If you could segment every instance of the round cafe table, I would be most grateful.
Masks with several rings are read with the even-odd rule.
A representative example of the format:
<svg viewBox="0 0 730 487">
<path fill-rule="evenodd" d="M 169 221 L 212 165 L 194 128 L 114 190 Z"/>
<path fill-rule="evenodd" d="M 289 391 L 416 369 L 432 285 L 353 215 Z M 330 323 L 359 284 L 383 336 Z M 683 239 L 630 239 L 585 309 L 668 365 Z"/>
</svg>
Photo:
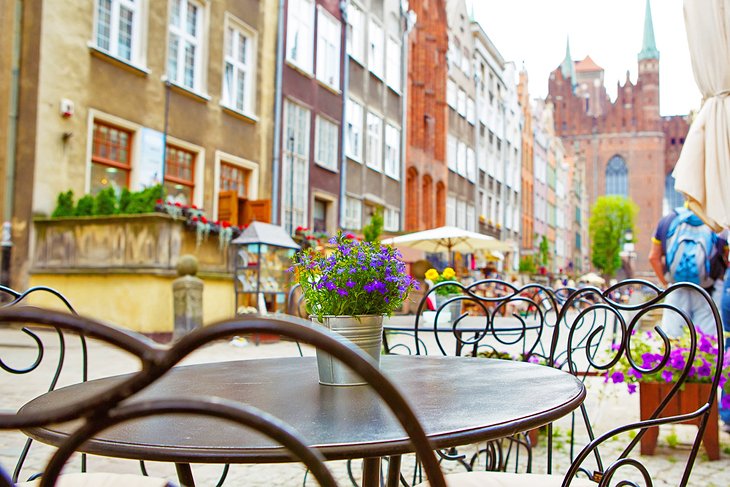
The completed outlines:
<svg viewBox="0 0 730 487">
<path fill-rule="evenodd" d="M 156 382 L 129 400 L 199 396 L 216 396 L 249 404 L 268 412 L 289 423 L 329 460 L 366 458 L 364 485 L 377 485 L 378 477 L 370 469 L 379 464 L 378 457 L 406 454 L 412 451 L 408 438 L 380 398 L 366 386 L 339 387 L 319 385 L 315 357 L 298 357 L 234 361 L 176 367 Z M 534 364 L 490 359 L 435 356 L 381 356 L 381 369 L 411 402 L 435 448 L 445 448 L 499 438 L 538 427 L 560 418 L 578 407 L 585 398 L 585 387 L 574 376 L 558 370 Z M 104 456 L 176 463 L 184 485 L 193 484 L 189 463 L 272 463 L 293 461 L 287 451 L 261 435 L 220 420 L 206 417 L 162 415 L 115 426 L 84 444 L 80 451 Z M 74 401 L 93 396 L 119 381 L 119 376 L 81 383 L 46 393 L 23 406 L 20 413 L 42 410 L 46 405 Z M 53 445 L 59 445 L 73 428 L 71 422 L 48 427 L 27 429 L 25 433 L 39 441 Z"/>
</svg>

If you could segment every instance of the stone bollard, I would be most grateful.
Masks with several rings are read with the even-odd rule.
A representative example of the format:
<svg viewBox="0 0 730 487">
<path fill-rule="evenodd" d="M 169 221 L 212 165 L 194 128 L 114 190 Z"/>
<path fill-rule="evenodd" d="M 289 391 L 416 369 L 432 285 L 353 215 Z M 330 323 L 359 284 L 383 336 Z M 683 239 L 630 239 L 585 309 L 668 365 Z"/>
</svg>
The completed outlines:
<svg viewBox="0 0 730 487">
<path fill-rule="evenodd" d="M 178 278 L 173 281 L 173 309 L 174 319 L 173 342 L 197 328 L 203 327 L 203 281 L 197 277 L 198 263 L 197 259 L 191 255 L 182 255 L 179 259 L 177 267 Z"/>
</svg>

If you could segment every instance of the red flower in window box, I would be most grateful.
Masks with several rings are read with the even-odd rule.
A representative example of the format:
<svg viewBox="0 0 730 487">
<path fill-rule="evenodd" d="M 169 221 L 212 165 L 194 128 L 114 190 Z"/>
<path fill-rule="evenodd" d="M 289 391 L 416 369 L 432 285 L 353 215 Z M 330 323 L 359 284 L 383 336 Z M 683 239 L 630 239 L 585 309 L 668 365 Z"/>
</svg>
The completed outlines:
<svg viewBox="0 0 730 487">
<path fill-rule="evenodd" d="M 201 215 L 200 217 L 200 221 L 203 223 L 208 223 L 208 221 L 206 217 Z"/>
<path fill-rule="evenodd" d="M 354 234 L 350 233 L 346 233 L 348 234 L 345 234 L 345 238 L 353 240 L 357 239 L 357 238 Z"/>
<path fill-rule="evenodd" d="M 222 228 L 227 228 L 231 227 L 231 223 L 228 221 L 224 221 L 220 224 L 224 227 Z"/>
<path fill-rule="evenodd" d="M 191 218 L 192 222 L 196 222 L 200 219 L 196 216 L 195 216 Z"/>
<path fill-rule="evenodd" d="M 174 206 L 178 208 L 182 208 L 182 204 L 180 202 L 176 202 L 175 201 Z"/>
<path fill-rule="evenodd" d="M 163 204 L 163 200 L 161 199 L 157 199 L 156 202 L 157 205 L 159 205 Z"/>
<path fill-rule="evenodd" d="M 196 205 L 194 205 L 194 204 L 189 207 L 195 210 L 196 210 L 198 209 Z"/>
</svg>

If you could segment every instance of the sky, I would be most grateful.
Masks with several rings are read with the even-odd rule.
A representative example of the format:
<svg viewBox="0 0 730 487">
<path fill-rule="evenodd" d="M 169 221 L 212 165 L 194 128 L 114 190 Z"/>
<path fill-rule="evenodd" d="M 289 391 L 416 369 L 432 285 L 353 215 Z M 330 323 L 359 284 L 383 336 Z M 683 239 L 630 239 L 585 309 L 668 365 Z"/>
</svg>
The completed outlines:
<svg viewBox="0 0 730 487">
<path fill-rule="evenodd" d="M 572 58 L 576 62 L 588 55 L 605 70 L 605 84 L 610 98 L 615 99 L 617 81 L 624 83 L 626 71 L 630 70 L 630 79 L 635 83 L 638 72 L 637 55 L 642 47 L 645 6 L 645 0 L 465 0 L 473 6 L 474 15 L 506 61 L 514 61 L 519 68 L 524 63 L 529 75 L 529 90 L 533 97 L 546 98 L 549 73 L 561 63 L 565 54 L 566 39 L 569 35 Z M 660 115 L 683 115 L 699 108 L 701 96 L 693 78 L 684 23 L 682 0 L 652 0 L 651 5 L 656 44 L 660 54 Z"/>
</svg>

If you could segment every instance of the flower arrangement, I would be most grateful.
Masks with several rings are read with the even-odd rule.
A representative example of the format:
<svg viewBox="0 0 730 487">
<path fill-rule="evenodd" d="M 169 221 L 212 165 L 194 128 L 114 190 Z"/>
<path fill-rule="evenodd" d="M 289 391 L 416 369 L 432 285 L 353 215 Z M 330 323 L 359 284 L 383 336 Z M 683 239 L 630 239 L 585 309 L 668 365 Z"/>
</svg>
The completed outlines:
<svg viewBox="0 0 730 487">
<path fill-rule="evenodd" d="M 180 202 L 158 199 L 155 206 L 155 211 L 168 214 L 175 218 L 181 218 L 185 219 L 186 227 L 196 232 L 196 245 L 199 246 L 211 235 L 218 235 L 219 241 L 219 247 L 221 251 L 225 250 L 233 239 L 239 236 L 241 232 L 245 229 L 245 226 L 238 227 L 227 221 L 210 221 L 205 215 L 205 211 L 194 205 L 184 205 Z"/>
<path fill-rule="evenodd" d="M 690 334 L 688 330 L 680 339 L 672 341 L 666 365 L 659 367 L 664 357 L 664 345 L 661 336 L 652 331 L 640 332 L 635 331 L 629 341 L 632 358 L 637 366 L 644 370 L 659 369 L 655 372 L 643 373 L 632 366 L 624 354 L 617 364 L 605 373 L 605 382 L 625 383 L 630 394 L 637 392 L 637 384 L 643 382 L 655 382 L 676 383 L 686 368 L 690 350 Z M 697 348 L 693 362 L 689 369 L 686 382 L 703 383 L 711 383 L 717 366 L 718 341 L 715 336 L 704 334 L 697 328 Z M 722 398 L 722 407 L 730 407 L 730 351 L 726 351 L 723 358 L 723 366 L 719 385 L 725 392 Z M 612 352 L 616 351 L 620 345 L 612 345 Z"/>
<path fill-rule="evenodd" d="M 417 282 L 405 272 L 406 268 L 399 251 L 388 245 L 383 245 L 378 242 L 363 242 L 358 240 L 351 234 L 344 234 L 340 231 L 337 236 L 333 237 L 328 242 L 334 246 L 326 252 L 311 248 L 301 251 L 294 256 L 294 264 L 289 270 L 296 272 L 295 280 L 300 284 L 307 303 L 307 311 L 322 321 L 324 316 L 348 316 L 382 314 L 390 315 L 399 308 L 412 290 L 417 288 Z"/>
<path fill-rule="evenodd" d="M 425 278 L 431 281 L 435 285 L 444 282 L 458 282 L 455 278 L 456 274 L 453 268 L 447 266 L 441 274 L 434 268 L 429 269 L 425 274 Z M 438 295 L 445 296 L 455 294 L 459 292 L 460 288 L 456 286 L 447 285 L 438 288 L 435 292 Z"/>
</svg>

